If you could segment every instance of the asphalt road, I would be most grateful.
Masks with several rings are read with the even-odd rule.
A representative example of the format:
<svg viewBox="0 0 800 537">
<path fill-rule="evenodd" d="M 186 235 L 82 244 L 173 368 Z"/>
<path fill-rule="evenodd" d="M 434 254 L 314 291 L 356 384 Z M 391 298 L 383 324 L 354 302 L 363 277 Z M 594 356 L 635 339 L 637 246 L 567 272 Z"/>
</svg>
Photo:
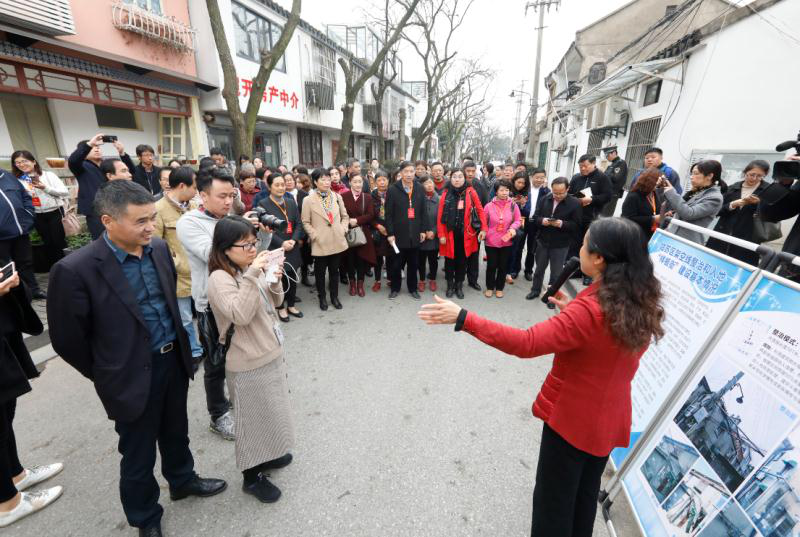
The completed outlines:
<svg viewBox="0 0 800 537">
<path fill-rule="evenodd" d="M 227 479 L 230 488 L 218 497 L 170 502 L 165 481 L 158 475 L 165 512 L 163 526 L 166 535 L 242 537 L 278 536 L 526 536 L 530 533 L 531 499 L 542 423 L 531 416 L 531 404 L 551 364 L 551 357 L 520 361 L 487 347 L 470 336 L 453 332 L 452 327 L 427 327 L 415 317 L 421 303 L 404 294 L 390 302 L 385 288 L 362 299 L 349 297 L 342 286 L 343 311 L 320 312 L 314 295 L 304 288 L 300 291 L 305 318 L 285 324 L 287 360 L 297 438 L 294 464 L 271 475 L 284 494 L 276 504 L 264 505 L 241 492 L 241 476 L 235 467 L 233 444 L 209 432 L 202 381 L 192 382 L 189 397 L 190 442 L 200 475 Z M 64 485 L 65 493 L 53 506 L 10 527 L 3 534 L 17 537 L 137 535 L 126 523 L 118 498 L 119 457 L 112 423 L 108 421 L 90 383 L 57 357 L 48 362 L 32 393 L 20 398 L 15 426 L 23 465 L 63 461 L 66 470 L 49 483 Z M 469 289 L 464 304 L 470 310 L 517 327 L 526 327 L 553 314 L 539 302 L 523 300 L 529 284 L 521 276 L 502 299 L 488 299 Z M 614 512 L 619 536 L 639 535 L 621 498 Z M 610 535 L 598 515 L 595 536 Z M 430 292 L 424 293 L 423 303 L 433 300 Z"/>
</svg>

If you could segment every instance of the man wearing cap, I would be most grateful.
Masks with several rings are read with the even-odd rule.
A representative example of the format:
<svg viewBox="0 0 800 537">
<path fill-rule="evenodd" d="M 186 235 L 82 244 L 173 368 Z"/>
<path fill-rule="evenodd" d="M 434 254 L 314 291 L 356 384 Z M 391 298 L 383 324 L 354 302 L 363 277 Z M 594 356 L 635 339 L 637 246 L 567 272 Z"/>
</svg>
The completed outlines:
<svg viewBox="0 0 800 537">
<path fill-rule="evenodd" d="M 618 200 L 622 197 L 624 188 L 627 181 L 628 170 L 627 163 L 619 156 L 617 146 L 610 146 L 603 149 L 603 151 L 609 164 L 605 171 L 606 176 L 610 179 L 612 190 L 612 197 L 606 204 L 601 211 L 601 216 L 613 216 Z"/>
</svg>

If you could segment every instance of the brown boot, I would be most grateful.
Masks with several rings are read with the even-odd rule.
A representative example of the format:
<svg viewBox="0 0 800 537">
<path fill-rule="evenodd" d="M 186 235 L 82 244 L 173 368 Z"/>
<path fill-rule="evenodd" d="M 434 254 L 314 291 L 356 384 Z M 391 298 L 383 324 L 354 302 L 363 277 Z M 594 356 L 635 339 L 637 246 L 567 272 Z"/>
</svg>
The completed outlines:
<svg viewBox="0 0 800 537">
<path fill-rule="evenodd" d="M 357 284 L 357 293 L 359 297 L 365 297 L 365 295 L 364 280 L 358 280 L 356 286 Z"/>
<path fill-rule="evenodd" d="M 357 291 L 356 290 L 356 281 L 354 280 L 350 280 L 349 285 L 349 295 L 352 296 L 356 296 Z"/>
</svg>

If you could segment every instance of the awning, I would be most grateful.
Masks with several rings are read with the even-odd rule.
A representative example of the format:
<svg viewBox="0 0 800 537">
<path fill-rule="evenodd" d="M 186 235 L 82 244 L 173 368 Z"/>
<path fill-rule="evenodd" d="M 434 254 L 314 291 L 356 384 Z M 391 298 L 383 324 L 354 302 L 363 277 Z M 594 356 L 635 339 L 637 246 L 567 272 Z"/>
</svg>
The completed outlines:
<svg viewBox="0 0 800 537">
<path fill-rule="evenodd" d="M 628 65 L 616 71 L 584 93 L 572 100 L 567 102 L 560 110 L 571 111 L 576 111 L 584 109 L 615 95 L 619 94 L 626 89 L 682 61 L 682 58 L 672 58 L 655 60 Z"/>
</svg>

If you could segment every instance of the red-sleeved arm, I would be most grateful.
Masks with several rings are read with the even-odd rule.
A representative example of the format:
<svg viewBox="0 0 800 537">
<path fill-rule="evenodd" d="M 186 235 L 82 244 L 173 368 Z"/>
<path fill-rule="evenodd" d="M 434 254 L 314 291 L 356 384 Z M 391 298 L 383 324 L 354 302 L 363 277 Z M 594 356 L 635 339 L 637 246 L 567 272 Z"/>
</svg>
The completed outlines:
<svg viewBox="0 0 800 537">
<path fill-rule="evenodd" d="M 590 340 L 592 329 L 596 324 L 595 314 L 586 299 L 575 299 L 558 315 L 524 330 L 512 327 L 483 318 L 472 312 L 468 312 L 462 329 L 488 345 L 508 354 L 523 358 L 531 358 L 574 349 L 582 346 Z"/>
</svg>

